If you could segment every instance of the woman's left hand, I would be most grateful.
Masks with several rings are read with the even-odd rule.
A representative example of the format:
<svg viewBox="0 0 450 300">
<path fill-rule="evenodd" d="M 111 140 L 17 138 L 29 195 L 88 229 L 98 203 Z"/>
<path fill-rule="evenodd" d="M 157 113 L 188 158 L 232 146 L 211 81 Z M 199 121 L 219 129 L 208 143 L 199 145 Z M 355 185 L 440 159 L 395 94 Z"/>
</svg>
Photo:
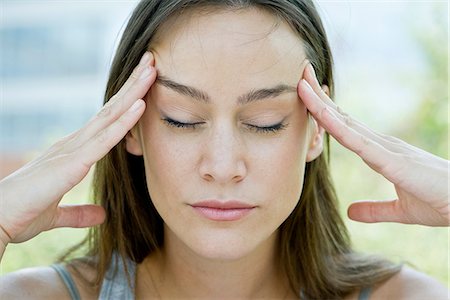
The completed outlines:
<svg viewBox="0 0 450 300">
<path fill-rule="evenodd" d="M 431 226 L 450 226 L 449 176 L 450 162 L 411 145 L 397 138 L 377 133 L 344 113 L 328 96 L 321 87 L 316 78 L 312 65 L 309 63 L 298 86 L 298 95 L 317 122 L 341 144 L 361 157 L 366 164 L 382 175 L 394 185 L 398 198 L 390 201 L 359 201 L 351 204 L 348 210 L 348 216 L 355 221 L 368 222 L 396 222 L 410 224 L 419 224 Z"/>
</svg>

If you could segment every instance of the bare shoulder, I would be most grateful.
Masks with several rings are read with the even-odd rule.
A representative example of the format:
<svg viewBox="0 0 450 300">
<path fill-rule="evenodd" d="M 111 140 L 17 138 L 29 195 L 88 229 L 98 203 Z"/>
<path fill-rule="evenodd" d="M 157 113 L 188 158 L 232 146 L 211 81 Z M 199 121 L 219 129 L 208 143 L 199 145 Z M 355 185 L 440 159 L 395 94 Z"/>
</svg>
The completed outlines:
<svg viewBox="0 0 450 300">
<path fill-rule="evenodd" d="M 70 299 L 68 291 L 56 271 L 50 267 L 37 267 L 33 268 L 28 268 L 3 275 L 0 279 L 0 295 L 2 295 L 2 299 L 63 299 Z"/>
<path fill-rule="evenodd" d="M 59 275 L 53 267 L 35 267 L 33 268 L 28 268 L 6 274 L 0 277 L 0 293 L 2 300 L 13 299 L 71 299 L 68 289 Z M 67 268 L 73 280 L 82 299 L 95 299 L 98 295 L 98 289 L 87 287 L 71 267 Z M 80 266 L 78 269 L 81 273 L 86 274 L 88 279 L 93 277 L 95 274 L 85 266 Z"/>
<path fill-rule="evenodd" d="M 407 267 L 403 267 L 401 271 L 385 282 L 373 289 L 370 299 L 402 299 L 415 300 L 432 299 L 441 300 L 450 299 L 450 291 L 442 284 L 433 278 L 425 274 Z"/>
</svg>

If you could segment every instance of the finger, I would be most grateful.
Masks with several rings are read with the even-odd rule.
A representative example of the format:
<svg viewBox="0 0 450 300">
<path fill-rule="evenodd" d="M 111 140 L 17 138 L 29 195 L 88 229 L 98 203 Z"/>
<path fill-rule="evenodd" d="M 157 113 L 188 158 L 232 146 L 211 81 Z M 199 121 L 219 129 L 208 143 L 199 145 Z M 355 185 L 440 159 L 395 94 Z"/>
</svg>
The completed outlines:
<svg viewBox="0 0 450 300">
<path fill-rule="evenodd" d="M 103 223 L 105 219 L 105 212 L 104 208 L 98 205 L 60 205 L 57 209 L 57 214 L 52 228 L 65 227 L 81 228 L 94 226 Z"/>
<path fill-rule="evenodd" d="M 322 111 L 328 107 L 331 112 L 341 120 L 358 132 L 369 139 L 371 139 L 383 146 L 394 152 L 400 153 L 404 152 L 405 147 L 405 143 L 400 142 L 400 140 L 377 133 L 362 123 L 352 118 L 347 114 L 338 106 L 334 103 L 324 91 L 318 81 L 313 67 L 310 62 L 306 67 L 303 76 L 307 83 L 318 97 L 306 97 L 304 98 L 300 96 L 308 109 L 313 115 L 319 123 L 322 121 Z M 305 91 L 301 88 L 308 88 L 300 84 L 299 85 L 299 94 L 303 95 Z"/>
<path fill-rule="evenodd" d="M 102 130 L 87 142 L 77 154 L 79 161 L 83 162 L 83 166 L 90 167 L 109 152 L 115 145 L 119 143 L 128 132 L 128 131 L 132 129 L 142 115 L 145 109 L 145 102 L 141 99 L 139 99 L 119 118 L 110 125 Z"/>
<path fill-rule="evenodd" d="M 119 90 L 116 94 L 117 97 L 114 97 L 114 99 L 110 99 L 110 101 L 124 96 L 133 86 L 135 82 L 138 82 L 143 79 L 140 77 L 146 78 L 146 75 L 149 75 L 147 68 L 150 67 L 150 70 L 154 70 L 155 59 L 152 52 L 146 51 L 142 57 L 139 63 L 133 71 L 128 79 L 125 83 Z M 141 74 L 144 72 L 144 75 Z M 143 96 L 139 96 L 139 98 Z"/>
<path fill-rule="evenodd" d="M 304 70 L 303 77 L 309 84 L 313 90 L 319 97 L 322 101 L 322 102 L 324 102 L 319 104 L 324 104 L 336 110 L 338 109 L 338 107 L 325 92 L 320 84 L 317 79 L 315 71 L 311 63 L 308 63 L 305 68 Z"/>
<path fill-rule="evenodd" d="M 397 155 L 386 148 L 382 146 L 377 142 L 371 139 L 352 128 L 351 123 L 347 120 L 340 120 L 331 110 L 331 108 L 324 106 L 320 113 L 320 118 L 316 119 L 338 142 L 361 157 L 368 165 L 376 171 L 382 173 L 388 166 L 395 167 L 398 163 Z M 300 84 L 302 86 L 302 95 L 304 102 L 308 102 L 310 98 L 318 98 L 318 97 L 306 81 L 302 80 Z M 321 100 L 313 100 L 318 102 Z"/>
<path fill-rule="evenodd" d="M 361 201 L 355 202 L 350 205 L 348 209 L 348 216 L 351 220 L 368 223 L 383 222 L 395 222 L 409 224 L 413 223 L 403 211 L 398 204 L 398 200 L 391 200 L 387 201 Z"/>
<path fill-rule="evenodd" d="M 143 99 L 156 78 L 156 71 L 150 64 L 154 63 L 153 55 L 149 52 L 146 52 L 142 58 L 138 66 L 134 70 L 126 82 L 121 88 L 118 93 L 111 98 L 94 118 L 90 120 L 86 126 L 79 132 L 78 143 L 83 143 L 91 138 L 103 129 L 110 125 L 129 109 L 137 99 Z"/>
</svg>

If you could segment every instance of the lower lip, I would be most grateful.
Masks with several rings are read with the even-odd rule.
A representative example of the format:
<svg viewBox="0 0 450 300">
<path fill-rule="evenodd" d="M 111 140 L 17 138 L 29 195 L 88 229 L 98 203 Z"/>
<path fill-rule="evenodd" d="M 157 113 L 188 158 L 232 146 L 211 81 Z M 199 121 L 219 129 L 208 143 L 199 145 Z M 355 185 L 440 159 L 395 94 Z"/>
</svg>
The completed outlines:
<svg viewBox="0 0 450 300">
<path fill-rule="evenodd" d="M 251 212 L 255 208 L 240 208 L 224 209 L 205 207 L 192 207 L 201 215 L 211 220 L 216 221 L 235 221 L 243 218 Z"/>
</svg>

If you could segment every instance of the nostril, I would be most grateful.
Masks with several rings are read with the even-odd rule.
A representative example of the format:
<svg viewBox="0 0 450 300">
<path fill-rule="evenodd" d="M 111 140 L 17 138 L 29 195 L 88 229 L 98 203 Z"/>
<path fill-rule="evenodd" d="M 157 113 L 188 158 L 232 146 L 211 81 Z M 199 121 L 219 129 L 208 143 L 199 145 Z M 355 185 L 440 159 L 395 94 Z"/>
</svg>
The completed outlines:
<svg viewBox="0 0 450 300">
<path fill-rule="evenodd" d="M 236 175 L 233 179 L 234 182 L 239 182 L 243 180 L 244 176 L 238 175 Z"/>
<path fill-rule="evenodd" d="M 214 177 L 212 175 L 208 174 L 203 174 L 203 176 L 202 176 L 205 180 L 209 181 L 209 182 L 214 180 Z"/>
</svg>

